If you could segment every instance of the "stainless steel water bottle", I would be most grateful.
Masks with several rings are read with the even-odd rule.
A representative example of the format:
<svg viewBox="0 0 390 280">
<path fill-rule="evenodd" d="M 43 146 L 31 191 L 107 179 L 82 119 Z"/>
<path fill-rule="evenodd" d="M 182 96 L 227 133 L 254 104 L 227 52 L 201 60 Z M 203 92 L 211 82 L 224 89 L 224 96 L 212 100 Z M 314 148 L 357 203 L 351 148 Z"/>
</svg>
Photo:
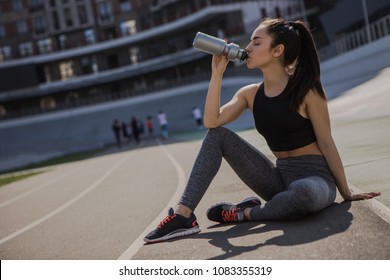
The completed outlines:
<svg viewBox="0 0 390 280">
<path fill-rule="evenodd" d="M 198 32 L 195 37 L 193 43 L 193 47 L 207 53 L 216 55 L 220 56 L 224 54 L 226 55 L 228 59 L 232 61 L 238 59 L 243 62 L 247 57 L 247 52 L 239 47 L 237 44 L 231 43 L 227 44 L 224 40 L 209 35 L 201 32 Z"/>
</svg>

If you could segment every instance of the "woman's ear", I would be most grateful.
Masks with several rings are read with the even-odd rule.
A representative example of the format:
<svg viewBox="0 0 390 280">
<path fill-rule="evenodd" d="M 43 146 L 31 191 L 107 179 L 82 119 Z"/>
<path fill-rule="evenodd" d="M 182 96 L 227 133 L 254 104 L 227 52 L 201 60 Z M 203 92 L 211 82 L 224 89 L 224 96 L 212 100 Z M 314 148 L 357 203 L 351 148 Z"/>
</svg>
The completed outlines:
<svg viewBox="0 0 390 280">
<path fill-rule="evenodd" d="M 283 54 L 284 50 L 284 45 L 282 44 L 281 44 L 277 45 L 277 46 L 273 48 L 272 54 L 275 58 L 278 57 L 279 57 Z"/>
</svg>

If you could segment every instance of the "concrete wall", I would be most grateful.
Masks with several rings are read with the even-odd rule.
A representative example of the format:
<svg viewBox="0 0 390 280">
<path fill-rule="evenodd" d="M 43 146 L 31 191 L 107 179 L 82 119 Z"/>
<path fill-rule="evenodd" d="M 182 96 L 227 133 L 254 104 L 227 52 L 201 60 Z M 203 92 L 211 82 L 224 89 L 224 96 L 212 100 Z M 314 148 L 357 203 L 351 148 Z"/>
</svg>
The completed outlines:
<svg viewBox="0 0 390 280">
<path fill-rule="evenodd" d="M 93 106 L 36 116 L 25 119 L 10 120 L 0 122 L 0 170 L 23 165 L 67 153 L 103 146 L 114 141 L 111 125 L 114 118 L 128 122 L 133 115 L 143 120 L 149 115 L 153 116 L 156 128 L 158 127 L 156 116 L 160 108 L 167 113 L 170 131 L 180 131 L 196 129 L 195 122 L 192 117 L 191 110 L 195 105 L 203 109 L 205 97 L 207 92 L 208 82 L 204 82 L 195 85 L 191 85 L 144 96 Z M 322 63 L 322 80 L 329 98 L 335 98 L 343 92 L 374 77 L 380 70 L 390 65 L 390 36 L 377 41 L 369 45 L 331 59 Z M 224 80 L 222 95 L 222 103 L 228 101 L 241 86 L 261 81 L 260 74 L 258 79 L 238 77 Z M 249 127 L 254 126 L 249 111 L 231 126 Z"/>
<path fill-rule="evenodd" d="M 376 76 L 380 70 L 389 66 L 390 64 L 390 36 L 388 36 L 375 41 L 370 44 L 332 58 L 322 63 L 321 67 L 323 84 L 327 92 L 329 98 L 335 98 L 343 92 L 369 80 Z"/>
<path fill-rule="evenodd" d="M 203 110 L 205 98 L 208 86 L 208 81 L 198 84 L 181 87 L 153 94 L 92 106 L 31 117 L 27 119 L 19 119 L 0 122 L 0 170 L 29 163 L 72 152 L 94 148 L 101 147 L 108 143 L 114 143 L 114 137 L 111 128 L 112 123 L 115 118 L 129 123 L 131 117 L 135 116 L 144 121 L 149 114 L 154 118 L 156 133 L 160 133 L 157 118 L 157 114 L 160 109 L 167 113 L 169 124 L 169 130 L 173 132 L 197 129 L 192 113 L 192 107 L 197 106 Z M 239 88 L 249 83 L 257 82 L 258 79 L 240 77 L 226 80 L 224 84 L 222 103 L 227 102 Z"/>
</svg>

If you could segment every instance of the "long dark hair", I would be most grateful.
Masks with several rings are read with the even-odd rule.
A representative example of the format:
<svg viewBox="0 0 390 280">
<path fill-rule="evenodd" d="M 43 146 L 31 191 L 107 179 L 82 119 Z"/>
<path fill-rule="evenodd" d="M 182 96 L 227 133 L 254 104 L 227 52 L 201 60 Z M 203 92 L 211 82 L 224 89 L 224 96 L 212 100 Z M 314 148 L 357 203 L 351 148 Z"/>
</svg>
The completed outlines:
<svg viewBox="0 0 390 280">
<path fill-rule="evenodd" d="M 320 65 L 316 47 L 311 32 L 303 21 L 287 21 L 280 19 L 266 19 L 260 24 L 266 26 L 266 31 L 273 39 L 271 46 L 275 47 L 280 44 L 284 45 L 284 52 L 283 63 L 285 67 L 296 63 L 288 84 L 286 94 L 293 94 L 291 107 L 297 110 L 302 103 L 307 93 L 312 89 L 322 97 L 326 98 L 320 79 Z"/>
</svg>

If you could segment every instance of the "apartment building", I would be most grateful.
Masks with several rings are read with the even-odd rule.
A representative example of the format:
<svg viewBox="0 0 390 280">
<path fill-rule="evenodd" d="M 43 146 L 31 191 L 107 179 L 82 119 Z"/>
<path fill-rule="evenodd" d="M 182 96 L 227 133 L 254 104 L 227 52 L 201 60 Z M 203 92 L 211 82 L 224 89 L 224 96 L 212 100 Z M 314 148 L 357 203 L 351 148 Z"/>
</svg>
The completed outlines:
<svg viewBox="0 0 390 280">
<path fill-rule="evenodd" d="M 148 93 L 164 88 L 208 78 L 211 57 L 192 48 L 192 42 L 196 32 L 200 31 L 245 45 L 253 29 L 263 17 L 281 17 L 293 19 L 303 17 L 302 0 L 248 1 L 214 0 L 37 0 L 0 0 L 0 120 L 20 117 L 93 104 Z M 228 71 L 245 71 L 245 67 L 232 63 Z"/>
</svg>

